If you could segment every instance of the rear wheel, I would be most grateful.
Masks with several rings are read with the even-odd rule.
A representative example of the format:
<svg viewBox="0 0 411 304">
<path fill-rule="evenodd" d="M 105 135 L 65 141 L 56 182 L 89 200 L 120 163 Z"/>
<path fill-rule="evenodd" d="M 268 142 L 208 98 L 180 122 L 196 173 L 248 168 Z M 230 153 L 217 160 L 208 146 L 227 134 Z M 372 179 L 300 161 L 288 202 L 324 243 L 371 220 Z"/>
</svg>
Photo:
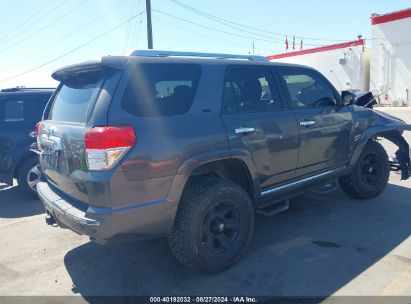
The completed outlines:
<svg viewBox="0 0 411 304">
<path fill-rule="evenodd" d="M 238 261 L 246 251 L 251 239 L 254 223 L 254 210 L 249 195 L 238 185 L 230 181 L 209 177 L 201 177 L 191 180 L 184 191 L 173 229 L 169 237 L 169 244 L 174 255 L 182 264 L 196 271 L 207 273 L 214 273 L 224 270 Z"/>
<path fill-rule="evenodd" d="M 390 170 L 390 168 L 388 156 L 385 150 L 380 143 L 371 140 L 364 149 L 351 174 L 344 176 L 339 179 L 339 183 L 343 191 L 349 195 L 357 198 L 366 199 L 373 198 L 379 195 L 385 188 L 388 182 Z"/>
<path fill-rule="evenodd" d="M 20 168 L 17 175 L 18 188 L 27 195 L 32 196 L 30 197 L 37 198 L 37 193 L 36 188 L 37 184 L 40 180 L 41 174 L 40 170 L 38 166 L 38 162 L 36 158 L 31 158 L 23 162 Z"/>
</svg>

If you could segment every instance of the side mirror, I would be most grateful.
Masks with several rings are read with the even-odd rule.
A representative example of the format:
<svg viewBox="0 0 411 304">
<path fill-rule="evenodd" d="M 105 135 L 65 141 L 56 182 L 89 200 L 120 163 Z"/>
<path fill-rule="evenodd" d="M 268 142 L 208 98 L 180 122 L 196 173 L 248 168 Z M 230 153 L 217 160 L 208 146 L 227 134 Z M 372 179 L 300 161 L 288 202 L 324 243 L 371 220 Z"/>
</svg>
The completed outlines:
<svg viewBox="0 0 411 304">
<path fill-rule="evenodd" d="M 357 95 L 352 91 L 343 91 L 341 92 L 342 102 L 343 106 L 348 106 L 352 104 L 356 104 L 357 99 Z"/>
<path fill-rule="evenodd" d="M 375 98 L 371 92 L 368 92 L 356 90 L 349 90 L 345 91 L 341 91 L 342 103 L 345 107 L 346 106 L 353 104 L 360 106 L 369 108 L 373 108 L 373 105 L 376 104 Z"/>
</svg>

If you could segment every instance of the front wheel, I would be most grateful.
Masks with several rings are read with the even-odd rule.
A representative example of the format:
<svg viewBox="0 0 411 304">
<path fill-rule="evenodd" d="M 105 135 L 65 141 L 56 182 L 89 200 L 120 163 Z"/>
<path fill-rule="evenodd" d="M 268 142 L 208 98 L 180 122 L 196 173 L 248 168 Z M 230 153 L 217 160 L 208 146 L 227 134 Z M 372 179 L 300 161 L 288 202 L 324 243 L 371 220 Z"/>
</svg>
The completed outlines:
<svg viewBox="0 0 411 304">
<path fill-rule="evenodd" d="M 379 195 L 385 188 L 388 182 L 390 170 L 390 168 L 388 156 L 385 150 L 381 144 L 375 141 L 370 141 L 364 149 L 351 174 L 339 178 L 339 183 L 343 191 L 347 193 L 347 194 L 356 198 L 367 199 L 373 198 Z"/>
<path fill-rule="evenodd" d="M 237 262 L 243 255 L 250 242 L 254 224 L 254 209 L 249 195 L 238 185 L 230 181 L 211 177 L 195 177 L 187 186 L 183 194 L 173 229 L 169 237 L 169 244 L 174 255 L 183 265 L 196 271 L 207 273 L 214 273 L 222 271 Z"/>
</svg>

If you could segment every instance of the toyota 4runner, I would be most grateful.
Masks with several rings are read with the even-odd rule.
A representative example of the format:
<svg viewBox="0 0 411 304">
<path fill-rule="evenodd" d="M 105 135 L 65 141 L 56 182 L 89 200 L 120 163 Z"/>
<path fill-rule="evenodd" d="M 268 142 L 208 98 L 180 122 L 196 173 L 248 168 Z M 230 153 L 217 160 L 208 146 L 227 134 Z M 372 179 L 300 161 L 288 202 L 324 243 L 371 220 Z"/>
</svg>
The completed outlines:
<svg viewBox="0 0 411 304">
<path fill-rule="evenodd" d="M 99 243 L 122 240 L 168 236 L 171 251 L 181 263 L 195 270 L 211 273 L 220 271 L 235 263 L 244 254 L 252 236 L 255 211 L 270 215 L 288 208 L 288 198 L 337 180 L 346 194 L 361 199 L 370 199 L 380 194 L 388 182 L 390 167 L 388 155 L 377 139 L 386 138 L 398 146 L 397 157 L 403 180 L 410 176 L 409 146 L 401 134 L 411 127 L 401 120 L 372 109 L 370 101 L 366 106 L 359 106 L 349 92 L 342 97 L 325 77 L 314 69 L 302 66 L 268 62 L 265 57 L 216 54 L 149 51 L 136 51 L 129 56 L 109 56 L 95 62 L 87 62 L 62 68 L 51 75 L 61 83 L 45 109 L 43 120 L 37 126 L 40 161 L 45 181 L 38 184 L 38 193 L 45 206 L 47 223 L 70 229 Z"/>
</svg>

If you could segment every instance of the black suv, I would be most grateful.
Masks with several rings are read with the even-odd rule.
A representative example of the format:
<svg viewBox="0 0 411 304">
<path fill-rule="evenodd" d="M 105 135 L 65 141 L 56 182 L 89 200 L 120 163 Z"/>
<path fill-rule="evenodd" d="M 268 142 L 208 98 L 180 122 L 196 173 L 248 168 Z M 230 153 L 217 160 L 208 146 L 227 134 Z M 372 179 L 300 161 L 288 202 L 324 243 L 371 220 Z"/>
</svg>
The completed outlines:
<svg viewBox="0 0 411 304">
<path fill-rule="evenodd" d="M 362 199 L 373 198 L 383 191 L 388 181 L 390 168 L 387 154 L 376 138 L 387 138 L 400 146 L 397 155 L 405 179 L 409 177 L 409 146 L 402 136 L 403 130 L 411 130 L 411 126 L 396 118 L 355 104 L 355 96 L 341 96 L 324 76 L 309 67 L 269 62 L 263 57 L 216 54 L 137 51 L 130 56 L 104 57 L 99 61 L 68 66 L 53 73 L 52 77 L 61 82 L 45 111 L 39 128 L 40 162 L 46 181 L 38 184 L 38 192 L 46 210 L 46 221 L 88 236 L 98 243 L 120 240 L 150 238 L 168 236 L 172 252 L 181 263 L 197 271 L 218 272 L 234 263 L 243 255 L 252 236 L 255 211 L 270 214 L 285 210 L 291 197 L 338 179 L 342 189 L 350 195 Z"/>
<path fill-rule="evenodd" d="M 40 173 L 38 168 L 38 158 L 35 153 L 30 151 L 30 145 L 36 142 L 35 124 L 41 119 L 43 111 L 47 102 L 55 89 L 19 88 L 4 89 L 0 91 L 0 182 L 13 185 L 13 178 L 17 179 L 19 188 L 26 193 L 30 195 L 36 195 L 36 185 L 40 177 Z"/>
</svg>

